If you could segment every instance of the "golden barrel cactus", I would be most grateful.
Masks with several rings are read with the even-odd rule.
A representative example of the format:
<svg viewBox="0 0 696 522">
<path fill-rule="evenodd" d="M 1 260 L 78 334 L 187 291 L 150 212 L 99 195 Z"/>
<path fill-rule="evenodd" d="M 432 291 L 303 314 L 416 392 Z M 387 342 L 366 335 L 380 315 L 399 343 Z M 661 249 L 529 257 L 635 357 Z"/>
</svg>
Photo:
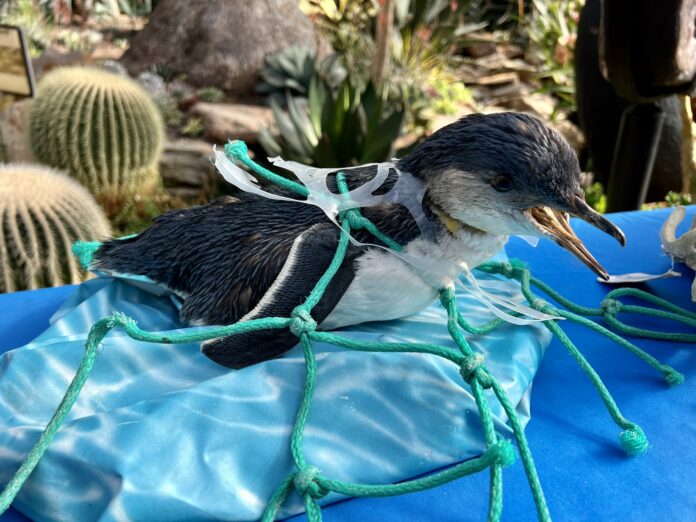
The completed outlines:
<svg viewBox="0 0 696 522">
<path fill-rule="evenodd" d="M 131 193 L 143 187 L 152 187 L 157 177 L 157 164 L 163 141 L 163 123 L 159 112 L 149 95 L 133 80 L 121 75 L 89 67 L 58 68 L 45 76 L 40 83 L 30 116 L 29 136 L 35 158 L 40 162 L 66 171 L 98 196 Z"/>
<path fill-rule="evenodd" d="M 72 254 L 71 247 L 75 241 L 107 238 L 110 234 L 110 225 L 104 213 L 87 190 L 68 176 L 51 168 L 35 165 L 9 164 L 0 167 L 0 293 L 80 282 L 86 274 Z"/>
</svg>

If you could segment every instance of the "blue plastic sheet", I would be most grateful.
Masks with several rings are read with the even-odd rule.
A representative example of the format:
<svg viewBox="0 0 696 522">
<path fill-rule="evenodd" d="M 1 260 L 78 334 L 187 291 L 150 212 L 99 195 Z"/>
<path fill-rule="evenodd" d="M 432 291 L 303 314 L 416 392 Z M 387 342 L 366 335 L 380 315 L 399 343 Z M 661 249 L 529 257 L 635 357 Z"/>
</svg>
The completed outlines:
<svg viewBox="0 0 696 522">
<path fill-rule="evenodd" d="M 63 428 L 13 505 L 34 520 L 257 520 L 274 489 L 293 468 L 288 441 L 304 383 L 304 361 L 297 347 L 284 357 L 235 372 L 206 360 L 197 344 L 165 345 L 135 342 L 116 329 L 106 338 L 94 370 Z M 426 354 L 375 354 L 349 351 L 317 343 L 318 382 L 304 443 L 308 461 L 329 477 L 361 483 L 393 483 L 481 454 L 484 446 L 477 408 L 455 365 Z M 136 319 L 144 330 L 180 330 L 177 298 L 146 282 L 124 279 L 100 278 L 81 285 L 52 318 L 52 326 L 34 341 L 0 357 L 0 483 L 6 483 L 38 437 L 59 402 L 80 361 L 89 327 L 100 318 L 118 310 Z M 500 381 L 526 423 L 530 386 L 550 337 L 541 325 L 524 326 L 506 325 L 484 337 L 471 337 L 472 346 L 486 356 L 487 366 Z M 342 331 L 355 339 L 437 343 L 454 346 L 447 333 L 445 312 L 437 304 L 404 320 L 363 325 Z M 467 319 L 476 324 L 490 319 L 490 313 L 471 296 L 458 292 L 458 301 Z M 491 400 L 497 428 L 504 436 L 511 434 L 500 406 Z M 282 514 L 286 516 L 303 511 L 299 497 L 292 497 Z M 511 298 L 518 296 L 518 287 L 512 283 L 499 293 Z M 332 493 L 321 502 L 328 503 L 342 498 Z"/>
</svg>

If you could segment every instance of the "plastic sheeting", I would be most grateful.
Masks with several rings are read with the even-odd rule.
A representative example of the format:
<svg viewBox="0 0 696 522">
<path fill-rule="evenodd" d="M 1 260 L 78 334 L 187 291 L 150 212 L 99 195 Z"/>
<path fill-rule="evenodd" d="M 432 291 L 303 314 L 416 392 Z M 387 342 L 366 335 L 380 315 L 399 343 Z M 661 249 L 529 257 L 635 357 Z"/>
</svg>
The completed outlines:
<svg viewBox="0 0 696 522">
<path fill-rule="evenodd" d="M 63 428 L 13 505 L 34 520 L 258 520 L 268 498 L 293 467 L 288 442 L 304 383 L 304 362 L 298 347 L 283 357 L 237 371 L 218 366 L 201 354 L 197 344 L 165 345 L 135 342 L 116 329 L 106 339 L 92 374 Z M 308 461 L 329 477 L 362 483 L 389 483 L 413 477 L 480 454 L 484 446 L 477 409 L 455 365 L 426 354 L 374 354 L 350 351 L 315 343 L 319 372 L 313 407 L 303 442 Z M 176 298 L 150 283 L 125 279 L 102 278 L 84 283 L 53 316 L 52 326 L 33 342 L 0 357 L 0 484 L 8 481 L 50 418 L 78 366 L 89 327 L 98 319 L 117 310 L 135 318 L 143 329 L 182 331 Z M 488 368 L 500 381 L 526 423 L 529 415 L 528 401 L 531 382 L 550 337 L 542 324 L 523 326 L 507 324 L 485 337 L 471 337 L 472 345 L 485 356 Z M 342 330 L 344 335 L 365 340 L 430 342 L 453 346 L 446 329 L 446 314 L 437 304 L 414 316 L 399 321 L 366 324 Z M 458 289 L 458 301 L 467 319 L 477 325 L 491 319 L 490 312 L 472 296 Z M 510 282 L 492 285 L 501 297 L 518 300 L 518 286 Z M 496 425 L 501 434 L 510 435 L 503 410 L 491 400 Z M 293 497 L 282 514 L 289 515 L 304 510 L 299 497 Z M 342 498 L 332 493 L 321 502 L 328 503 Z M 482 282 L 494 276 L 476 274 Z"/>
</svg>

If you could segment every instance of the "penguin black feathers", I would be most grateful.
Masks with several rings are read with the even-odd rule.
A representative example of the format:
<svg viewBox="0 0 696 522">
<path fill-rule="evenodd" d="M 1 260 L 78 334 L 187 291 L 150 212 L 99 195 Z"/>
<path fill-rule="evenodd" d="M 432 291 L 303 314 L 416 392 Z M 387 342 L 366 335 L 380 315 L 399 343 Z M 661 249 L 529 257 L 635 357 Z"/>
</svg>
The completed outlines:
<svg viewBox="0 0 696 522">
<path fill-rule="evenodd" d="M 405 247 L 403 252 L 450 259 L 474 267 L 492 257 L 512 234 L 548 237 L 564 247 L 601 276 L 607 277 L 600 264 L 593 258 L 567 224 L 568 214 L 578 216 L 625 243 L 621 230 L 586 205 L 580 185 L 580 170 L 575 153 L 563 138 L 534 117 L 516 113 L 468 116 L 434 133 L 395 165 L 420 179 L 426 187 L 422 211 L 432 223 L 436 238 L 424 238 L 411 214 L 403 206 L 393 203 L 361 210 L 384 233 Z M 301 203 L 273 200 L 244 192 L 237 197 L 223 197 L 209 204 L 163 214 L 147 229 L 135 237 L 106 241 L 95 253 L 91 268 L 112 273 L 142 275 L 169 288 L 183 299 L 181 321 L 196 325 L 222 325 L 264 317 L 289 317 L 293 309 L 304 301 L 333 259 L 341 230 L 318 207 Z M 351 244 L 341 267 L 311 315 L 323 330 L 371 321 L 393 319 L 413 314 L 430 305 L 437 298 L 440 282 L 382 249 Z M 298 339 L 286 329 L 241 334 L 205 342 L 201 350 L 215 362 L 237 369 L 280 356 L 295 345 Z M 346 170 L 348 186 L 352 189 L 370 180 L 377 173 L 374 167 Z M 363 230 L 352 234 L 361 243 L 380 243 Z M 393 168 L 379 192 L 391 189 L 398 174 Z M 277 188 L 272 191 L 293 197 Z"/>
</svg>

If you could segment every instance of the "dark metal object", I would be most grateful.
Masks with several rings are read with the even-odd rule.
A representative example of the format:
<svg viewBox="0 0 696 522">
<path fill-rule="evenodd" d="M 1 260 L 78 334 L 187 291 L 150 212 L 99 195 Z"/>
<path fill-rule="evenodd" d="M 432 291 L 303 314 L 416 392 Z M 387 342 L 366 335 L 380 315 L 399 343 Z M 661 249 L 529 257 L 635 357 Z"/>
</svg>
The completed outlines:
<svg viewBox="0 0 696 522">
<path fill-rule="evenodd" d="M 599 47 L 602 72 L 619 96 L 635 104 L 628 107 L 623 114 L 615 149 L 608 189 L 608 211 L 639 209 L 645 199 L 665 116 L 653 101 L 666 96 L 691 93 L 696 77 L 696 0 L 602 0 Z"/>
<path fill-rule="evenodd" d="M 623 113 L 617 141 L 614 151 L 614 156 L 607 194 L 607 210 L 611 212 L 616 211 L 639 209 L 645 200 L 652 173 L 661 133 L 665 119 L 665 113 L 654 103 L 630 105 Z"/>
<path fill-rule="evenodd" d="M 602 0 L 602 9 L 599 42 L 602 73 L 621 97 L 634 102 L 643 102 L 667 95 L 685 93 L 691 90 L 696 72 L 696 39 L 694 34 L 696 23 L 696 0 Z"/>
</svg>

